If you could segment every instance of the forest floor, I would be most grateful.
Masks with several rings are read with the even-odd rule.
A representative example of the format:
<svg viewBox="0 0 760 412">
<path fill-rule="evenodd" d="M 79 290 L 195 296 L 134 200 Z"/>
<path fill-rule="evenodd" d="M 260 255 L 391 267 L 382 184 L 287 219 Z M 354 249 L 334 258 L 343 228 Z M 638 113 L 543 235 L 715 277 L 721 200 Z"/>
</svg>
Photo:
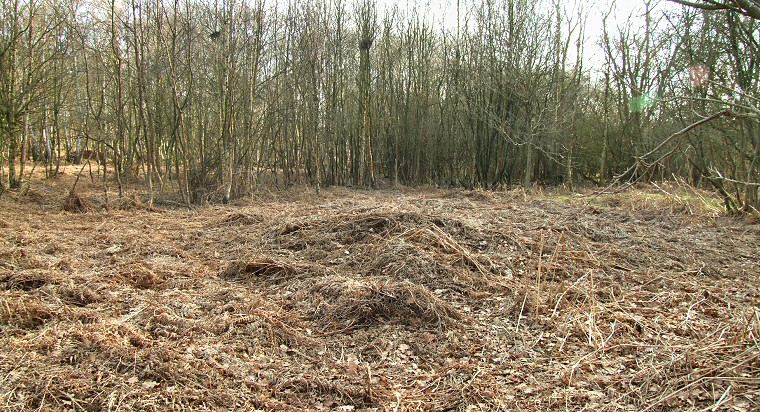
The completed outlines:
<svg viewBox="0 0 760 412">
<path fill-rule="evenodd" d="M 551 192 L 408 189 L 372 191 L 331 187 L 316 195 L 312 189 L 264 192 L 231 205 L 147 210 L 136 197 L 112 198 L 110 207 L 75 214 L 61 210 L 74 172 L 53 179 L 33 181 L 26 195 L 14 192 L 0 196 L 0 410 L 343 410 L 416 411 L 544 410 L 643 411 L 760 410 L 760 224 L 725 215 L 712 194 L 676 185 L 644 187 L 615 195 L 583 197 Z M 79 182 L 81 195 L 91 206 L 103 203 L 101 189 L 88 178 Z"/>
</svg>

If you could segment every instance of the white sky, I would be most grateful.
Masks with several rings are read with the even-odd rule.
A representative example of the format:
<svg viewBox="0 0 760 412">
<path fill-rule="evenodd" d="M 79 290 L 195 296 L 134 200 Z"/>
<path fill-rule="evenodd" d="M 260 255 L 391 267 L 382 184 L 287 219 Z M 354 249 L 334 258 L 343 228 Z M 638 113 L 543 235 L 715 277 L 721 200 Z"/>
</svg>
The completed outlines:
<svg viewBox="0 0 760 412">
<path fill-rule="evenodd" d="M 576 16 L 578 5 L 582 6 L 587 16 L 584 39 L 584 59 L 586 67 L 592 67 L 599 68 L 603 61 L 602 51 L 598 45 L 599 37 L 603 34 L 602 26 L 604 16 L 609 12 L 609 21 L 612 26 L 629 26 L 634 30 L 644 30 L 645 0 L 563 0 L 560 5 Z M 430 17 L 434 23 L 444 25 L 448 27 L 456 27 L 457 17 L 457 0 L 377 0 L 378 7 L 381 11 L 396 4 L 401 10 L 410 9 L 416 6 L 421 13 Z M 671 9 L 679 7 L 665 0 L 651 0 L 651 11 L 657 15 L 667 8 Z M 463 19 L 467 8 L 474 2 L 479 2 L 479 0 L 459 0 Z M 614 27 L 611 32 L 615 33 Z"/>
</svg>

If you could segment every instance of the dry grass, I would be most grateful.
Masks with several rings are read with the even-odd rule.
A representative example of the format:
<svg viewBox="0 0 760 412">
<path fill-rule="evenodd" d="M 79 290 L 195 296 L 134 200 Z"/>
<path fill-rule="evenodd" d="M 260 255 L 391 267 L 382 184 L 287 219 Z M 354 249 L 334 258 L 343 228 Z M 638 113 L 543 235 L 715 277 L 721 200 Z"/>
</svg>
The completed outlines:
<svg viewBox="0 0 760 412">
<path fill-rule="evenodd" d="M 678 185 L 643 188 L 616 196 L 580 198 L 560 193 L 480 192 L 432 190 L 358 191 L 335 188 L 316 196 L 305 190 L 271 193 L 226 207 L 211 206 L 193 210 L 147 210 L 138 196 L 103 198 L 97 183 L 80 180 L 76 197 L 88 208 L 65 212 L 71 173 L 50 181 L 33 183 L 26 197 L 13 192 L 0 198 L 0 408 L 7 410 L 494 410 L 741 410 L 760 410 L 760 226 L 721 215 L 712 195 Z"/>
</svg>

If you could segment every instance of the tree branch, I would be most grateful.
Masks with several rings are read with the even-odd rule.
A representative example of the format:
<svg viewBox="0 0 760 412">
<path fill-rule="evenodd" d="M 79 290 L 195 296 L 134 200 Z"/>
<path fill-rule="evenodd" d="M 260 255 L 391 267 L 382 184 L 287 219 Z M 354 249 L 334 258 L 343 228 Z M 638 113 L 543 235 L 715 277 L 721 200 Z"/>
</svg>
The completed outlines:
<svg viewBox="0 0 760 412">
<path fill-rule="evenodd" d="M 755 19 L 760 19 L 760 1 L 756 0 L 734 0 L 745 12 L 744 14 Z"/>
<path fill-rule="evenodd" d="M 724 10 L 728 9 L 729 10 L 733 8 L 728 5 L 712 3 L 699 3 L 691 1 L 683 0 L 669 0 L 669 1 L 680 4 L 686 6 L 706 10 Z"/>
<path fill-rule="evenodd" d="M 723 110 L 701 119 L 672 134 L 661 142 L 658 146 L 645 154 L 635 157 L 635 163 L 622 173 L 616 176 L 611 184 L 599 192 L 595 193 L 595 197 L 606 193 L 617 193 L 622 191 L 641 180 L 652 167 L 665 160 L 676 152 L 675 148 L 651 163 L 646 162 L 646 158 L 652 156 L 670 142 L 705 124 L 722 117 L 736 117 L 738 114 L 730 110 Z M 618 188 L 612 192 L 608 192 L 611 188 L 619 184 L 623 178 L 631 173 L 631 176 L 627 183 Z M 643 167 L 643 170 L 638 170 Z"/>
<path fill-rule="evenodd" d="M 760 20 L 760 0 L 732 0 L 736 5 L 725 2 L 720 2 L 712 0 L 703 0 L 703 2 L 699 2 L 686 0 L 667 0 L 669 1 L 686 6 L 710 11 L 723 10 L 727 10 L 741 14 L 751 18 Z"/>
</svg>

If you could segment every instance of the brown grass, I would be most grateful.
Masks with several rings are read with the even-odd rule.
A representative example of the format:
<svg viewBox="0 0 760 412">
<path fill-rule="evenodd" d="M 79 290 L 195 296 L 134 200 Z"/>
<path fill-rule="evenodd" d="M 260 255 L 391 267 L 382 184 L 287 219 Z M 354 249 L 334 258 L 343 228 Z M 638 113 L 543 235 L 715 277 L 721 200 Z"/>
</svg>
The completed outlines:
<svg viewBox="0 0 760 412">
<path fill-rule="evenodd" d="M 687 410 L 760 410 L 760 225 L 721 215 L 711 194 L 679 185 L 651 187 L 593 199 L 557 192 L 495 192 L 398 189 L 373 192 L 334 188 L 315 196 L 310 189 L 266 193 L 228 207 L 211 206 L 190 210 L 148 210 L 133 190 L 123 200 L 111 193 L 107 205 L 98 182 L 79 180 L 77 198 L 84 204 L 97 206 L 71 213 L 65 210 L 72 173 L 53 180 L 33 182 L 26 197 L 13 191 L 0 198 L 0 409 L 9 410 L 516 410 Z"/>
</svg>

